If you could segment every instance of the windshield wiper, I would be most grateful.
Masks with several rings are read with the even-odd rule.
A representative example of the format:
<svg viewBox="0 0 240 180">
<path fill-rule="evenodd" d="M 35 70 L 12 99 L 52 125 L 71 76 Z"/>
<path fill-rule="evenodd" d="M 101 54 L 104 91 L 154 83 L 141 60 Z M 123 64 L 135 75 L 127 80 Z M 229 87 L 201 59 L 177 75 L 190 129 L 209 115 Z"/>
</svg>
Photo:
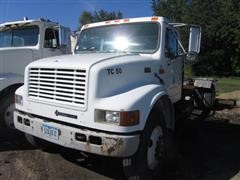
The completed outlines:
<svg viewBox="0 0 240 180">
<path fill-rule="evenodd" d="M 125 50 L 124 50 L 111 49 L 107 50 L 98 52 L 101 53 L 119 53 L 132 54 L 139 54 L 139 52 L 133 52 Z"/>
<path fill-rule="evenodd" d="M 89 52 L 93 52 L 96 51 L 96 47 L 92 46 L 88 47 L 83 47 L 80 49 L 75 50 L 75 53 L 78 54 Z"/>
<path fill-rule="evenodd" d="M 81 49 L 85 51 L 86 50 L 92 51 L 96 50 L 96 47 L 92 46 L 88 47 L 84 47 Z"/>
</svg>

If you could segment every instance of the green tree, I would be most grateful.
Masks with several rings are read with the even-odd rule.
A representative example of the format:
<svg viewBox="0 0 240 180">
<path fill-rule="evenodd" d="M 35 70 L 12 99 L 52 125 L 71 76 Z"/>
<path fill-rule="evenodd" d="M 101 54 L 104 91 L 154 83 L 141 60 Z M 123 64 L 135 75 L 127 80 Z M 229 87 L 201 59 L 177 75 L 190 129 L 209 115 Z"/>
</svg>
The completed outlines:
<svg viewBox="0 0 240 180">
<path fill-rule="evenodd" d="M 240 75 L 240 35 L 240 13 L 240 2 L 237 0 L 220 0 L 214 1 L 208 0 L 206 1 L 194 0 L 189 10 L 187 18 L 189 22 L 196 23 L 201 25 L 203 30 L 202 39 L 202 48 L 200 56 L 200 62 L 194 66 L 194 72 L 198 75 L 210 75 L 212 74 L 221 76 Z"/>
<path fill-rule="evenodd" d="M 120 11 L 116 12 L 115 11 L 111 12 L 109 12 L 104 10 L 100 10 L 98 11 L 94 11 L 96 12 L 92 13 L 88 11 L 86 11 L 82 12 L 81 16 L 79 18 L 80 29 L 83 25 L 91 23 L 104 21 L 111 20 L 119 19 L 123 18 L 123 16 L 121 12 Z"/>
<path fill-rule="evenodd" d="M 90 12 L 86 11 L 83 11 L 80 17 L 79 18 L 79 22 L 80 26 L 87 24 L 88 24 L 94 21 L 94 17 L 93 16 Z"/>
<path fill-rule="evenodd" d="M 188 5 L 187 0 L 152 0 L 152 7 L 154 14 L 154 15 L 167 17 L 169 19 L 172 21 L 176 22 L 179 21 L 179 22 L 183 20 L 181 19 L 186 15 L 187 5 Z"/>
<path fill-rule="evenodd" d="M 98 22 L 110 20 L 121 19 L 123 16 L 121 12 L 119 10 L 117 13 L 114 11 L 112 12 L 108 12 L 103 10 L 99 10 L 97 13 L 95 10 L 94 15 L 94 22 Z"/>
<path fill-rule="evenodd" d="M 207 0 L 204 1 L 200 0 L 189 1 L 179 0 L 167 0 L 163 1 L 157 0 L 152 0 L 152 8 L 155 15 L 165 16 L 174 21 L 180 21 L 191 24 L 197 24 L 201 25 L 202 29 L 202 35 L 201 52 L 199 56 L 200 61 L 193 66 L 193 72 L 197 75 L 217 75 L 221 76 L 240 75 L 240 6 L 240 0 L 215 0 L 217 1 Z"/>
</svg>

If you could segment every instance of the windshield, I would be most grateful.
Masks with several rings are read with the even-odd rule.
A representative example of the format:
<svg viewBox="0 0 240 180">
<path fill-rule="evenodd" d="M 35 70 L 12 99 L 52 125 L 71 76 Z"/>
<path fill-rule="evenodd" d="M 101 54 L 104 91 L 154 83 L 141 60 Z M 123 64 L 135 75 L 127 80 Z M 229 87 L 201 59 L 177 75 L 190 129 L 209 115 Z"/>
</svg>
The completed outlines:
<svg viewBox="0 0 240 180">
<path fill-rule="evenodd" d="M 2 31 L 0 31 L 0 48 L 5 47 L 18 47 L 29 46 L 33 46 L 37 44 L 38 42 L 38 38 L 39 30 L 38 26 L 33 26 L 29 27 L 13 28 L 7 28 L 5 31 L 4 27 Z"/>
<path fill-rule="evenodd" d="M 132 53 L 152 53 L 156 51 L 158 47 L 159 35 L 159 24 L 154 22 L 143 22 L 145 23 L 140 23 L 122 24 L 118 25 L 106 26 L 91 28 L 82 30 L 74 53 L 81 53 L 98 52 L 102 53 L 111 52 L 118 52 L 120 51 Z"/>
</svg>

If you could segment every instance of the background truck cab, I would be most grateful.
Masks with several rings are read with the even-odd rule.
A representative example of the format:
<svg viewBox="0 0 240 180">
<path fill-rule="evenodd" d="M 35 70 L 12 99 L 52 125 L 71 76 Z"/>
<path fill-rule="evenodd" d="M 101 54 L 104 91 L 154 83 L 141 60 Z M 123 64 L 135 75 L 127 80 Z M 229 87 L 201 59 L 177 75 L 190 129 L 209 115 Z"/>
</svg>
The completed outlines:
<svg viewBox="0 0 240 180">
<path fill-rule="evenodd" d="M 10 127 L 14 126 L 13 125 L 14 95 L 15 90 L 23 84 L 23 76 L 25 67 L 31 62 L 41 58 L 71 53 L 70 29 L 59 25 L 58 23 L 53 22 L 49 20 L 40 19 L 34 20 L 29 20 L 25 17 L 23 21 L 9 22 L 0 24 L 0 118 L 1 124 Z"/>
</svg>

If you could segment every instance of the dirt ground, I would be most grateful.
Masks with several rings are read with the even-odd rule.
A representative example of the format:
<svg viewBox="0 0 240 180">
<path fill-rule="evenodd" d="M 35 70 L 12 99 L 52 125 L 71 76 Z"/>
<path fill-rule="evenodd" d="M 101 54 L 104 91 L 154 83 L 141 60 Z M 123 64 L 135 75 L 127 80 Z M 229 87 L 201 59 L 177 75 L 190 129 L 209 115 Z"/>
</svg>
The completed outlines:
<svg viewBox="0 0 240 180">
<path fill-rule="evenodd" d="M 240 105 L 240 91 L 234 91 L 232 92 L 223 94 L 219 96 L 218 97 L 218 98 L 223 99 L 229 99 L 236 100 L 237 104 Z"/>
<path fill-rule="evenodd" d="M 229 100 L 226 106 L 221 107 L 213 116 L 206 118 L 193 115 L 190 119 L 185 120 L 177 132 L 178 156 L 177 160 L 176 175 L 172 172 L 166 173 L 169 175 L 164 179 L 193 180 L 228 180 L 230 179 L 239 180 L 240 178 L 240 107 L 236 107 L 233 100 L 236 100 L 238 105 L 240 98 L 240 92 L 234 92 L 234 94 L 230 94 L 218 97 L 223 100 Z M 74 151 L 69 151 L 62 148 L 48 152 L 35 148 L 28 144 L 25 139 L 23 134 L 15 131 L 8 132 L 4 129 L 0 129 L 0 180 L 51 180 L 53 179 L 64 180 L 110 179 L 124 179 L 123 174 L 119 165 L 119 161 L 106 158 L 96 157 L 86 158 L 78 154 Z"/>
</svg>

